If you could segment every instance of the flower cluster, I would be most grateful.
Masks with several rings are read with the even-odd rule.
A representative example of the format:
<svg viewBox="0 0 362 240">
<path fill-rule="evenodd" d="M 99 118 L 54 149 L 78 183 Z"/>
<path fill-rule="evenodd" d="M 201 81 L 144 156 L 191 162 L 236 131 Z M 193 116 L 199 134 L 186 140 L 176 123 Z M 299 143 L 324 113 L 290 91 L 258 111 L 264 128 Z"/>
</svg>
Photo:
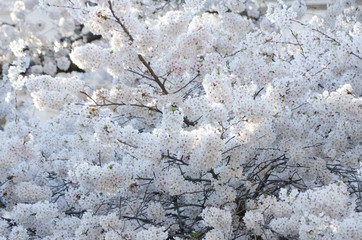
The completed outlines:
<svg viewBox="0 0 362 240">
<path fill-rule="evenodd" d="M 83 82 L 75 77 L 69 78 L 62 78 L 58 77 L 54 78 L 46 75 L 36 77 L 32 75 L 25 80 L 25 84 L 30 93 L 33 98 L 34 103 L 35 107 L 40 110 L 46 107 L 59 110 L 62 109 L 64 104 L 69 103 L 76 101 L 79 91 L 83 90 Z"/>
<path fill-rule="evenodd" d="M 232 220 L 231 213 L 228 211 L 220 209 L 213 207 L 209 208 L 207 208 L 203 210 L 202 214 L 201 214 L 203 219 L 206 226 L 210 226 L 222 233 L 226 236 L 228 236 L 230 229 Z"/>
</svg>

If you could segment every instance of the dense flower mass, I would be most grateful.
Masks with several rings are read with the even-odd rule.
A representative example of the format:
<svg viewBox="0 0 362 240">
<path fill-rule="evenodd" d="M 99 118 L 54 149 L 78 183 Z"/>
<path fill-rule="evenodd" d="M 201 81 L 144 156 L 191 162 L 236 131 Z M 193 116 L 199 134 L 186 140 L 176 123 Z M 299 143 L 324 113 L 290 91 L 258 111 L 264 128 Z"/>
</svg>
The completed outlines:
<svg viewBox="0 0 362 240">
<path fill-rule="evenodd" d="M 360 0 L 331 1 L 322 16 L 312 16 L 304 0 L 288 2 L 277 1 L 267 4 L 263 1 L 253 0 L 26 0 L 22 1 L 0 1 L 0 9 L 4 16 L 0 23 L 0 240 L 57 239 L 152 240 L 177 240 L 314 239 L 323 240 L 362 239 L 362 26 L 362 5 Z"/>
</svg>

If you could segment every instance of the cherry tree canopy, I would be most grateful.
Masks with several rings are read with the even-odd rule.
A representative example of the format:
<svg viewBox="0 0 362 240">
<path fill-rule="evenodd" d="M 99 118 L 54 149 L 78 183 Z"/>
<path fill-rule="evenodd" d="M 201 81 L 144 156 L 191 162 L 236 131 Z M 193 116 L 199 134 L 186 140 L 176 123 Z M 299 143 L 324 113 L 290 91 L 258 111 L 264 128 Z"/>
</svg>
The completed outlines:
<svg viewBox="0 0 362 240">
<path fill-rule="evenodd" d="M 329 4 L 324 16 L 304 17 L 308 9 L 304 0 L 297 0 L 288 5 L 280 1 L 264 6 L 261 0 L 24 0 L 20 1 L 0 1 L 0 8 L 9 14 L 0 25 L 0 240 L 44 239 L 49 240 L 73 239 L 138 240 L 170 240 L 315 239 L 362 239 L 362 125 L 362 0 L 338 0 Z"/>
</svg>

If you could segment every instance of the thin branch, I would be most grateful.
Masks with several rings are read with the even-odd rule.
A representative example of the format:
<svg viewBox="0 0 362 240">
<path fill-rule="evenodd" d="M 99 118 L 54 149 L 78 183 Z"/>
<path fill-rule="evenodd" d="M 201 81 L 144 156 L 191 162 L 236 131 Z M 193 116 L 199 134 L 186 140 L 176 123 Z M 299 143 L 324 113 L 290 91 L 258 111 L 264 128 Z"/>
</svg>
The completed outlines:
<svg viewBox="0 0 362 240">
<path fill-rule="evenodd" d="M 305 54 L 304 50 L 301 43 L 300 43 L 296 33 L 295 33 L 290 29 L 292 35 L 296 40 L 298 44 L 298 45 L 302 52 L 302 57 L 303 55 L 304 59 L 308 59 L 307 58 Z"/>
<path fill-rule="evenodd" d="M 339 41 L 336 39 L 319 30 L 315 28 L 311 28 L 311 30 L 317 32 L 327 38 L 331 41 L 335 43 L 337 43 L 335 44 L 339 46 L 341 45 L 340 41 Z M 303 26 L 308 26 L 308 25 L 297 20 L 291 19 L 290 20 L 297 23 L 298 23 Z M 362 57 L 361 57 L 355 53 L 353 52 L 347 52 L 350 54 L 356 57 L 361 60 L 362 60 Z"/>
<path fill-rule="evenodd" d="M 263 86 L 259 91 L 255 93 L 253 98 L 255 101 L 256 98 L 264 88 Z"/>
<path fill-rule="evenodd" d="M 120 19 L 115 13 L 113 9 L 112 3 L 111 0 L 108 1 L 109 7 L 113 17 L 115 18 L 117 23 L 121 26 L 123 30 L 126 34 L 128 37 L 130 41 L 130 46 L 134 41 L 134 40 L 132 36 L 130 34 L 128 30 L 121 21 Z"/>
<path fill-rule="evenodd" d="M 179 92 L 185 88 L 191 83 L 198 77 L 200 76 L 200 73 L 199 73 L 185 85 L 176 91 L 171 94 L 175 94 Z"/>
<path fill-rule="evenodd" d="M 163 93 L 163 94 L 167 95 L 168 93 L 168 92 L 165 87 L 161 82 L 158 77 L 155 73 L 151 67 L 149 63 L 146 62 L 142 55 L 138 54 L 138 57 L 139 59 L 142 63 L 148 70 L 154 79 L 154 81 L 158 84 L 161 89 Z"/>
<path fill-rule="evenodd" d="M 142 74 L 130 69 L 127 69 L 127 71 L 128 71 L 135 74 L 147 79 L 152 80 L 153 82 L 154 79 L 147 76 L 143 74 Z"/>
<path fill-rule="evenodd" d="M 165 87 L 164 84 L 162 84 L 159 78 L 155 73 L 148 62 L 147 62 L 141 54 L 137 54 L 138 58 L 144 66 L 145 66 L 152 76 L 154 81 L 156 82 L 161 89 L 163 93 L 163 94 L 167 95 L 168 93 L 168 92 Z M 130 44 L 131 46 L 134 41 L 134 39 L 128 30 L 117 15 L 114 12 L 111 0 L 108 1 L 108 2 L 110 10 L 112 14 L 112 15 L 116 20 L 116 21 L 121 27 L 128 37 L 130 41 Z"/>
<path fill-rule="evenodd" d="M 79 92 L 85 95 L 94 102 L 96 106 L 99 106 L 99 104 L 87 93 L 83 91 L 81 91 Z"/>
</svg>

